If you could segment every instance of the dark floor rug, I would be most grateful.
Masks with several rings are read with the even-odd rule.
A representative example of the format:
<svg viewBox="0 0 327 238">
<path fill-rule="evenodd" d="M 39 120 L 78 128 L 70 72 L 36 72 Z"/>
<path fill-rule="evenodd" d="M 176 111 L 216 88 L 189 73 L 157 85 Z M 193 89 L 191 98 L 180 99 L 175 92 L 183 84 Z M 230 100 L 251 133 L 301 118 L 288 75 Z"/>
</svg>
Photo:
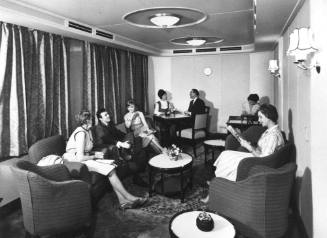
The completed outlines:
<svg viewBox="0 0 327 238">
<path fill-rule="evenodd" d="M 204 166 L 204 158 L 203 149 L 198 148 L 199 155 L 194 160 L 193 165 L 193 188 L 186 191 L 185 198 L 185 202 L 181 203 L 179 197 L 168 197 L 158 194 L 154 194 L 149 200 L 145 206 L 139 209 L 131 209 L 124 211 L 118 210 L 118 201 L 114 192 L 108 192 L 99 203 L 96 210 L 93 215 L 93 224 L 91 233 L 94 238 L 169 238 L 169 230 L 168 226 L 171 217 L 176 213 L 183 210 L 206 208 L 199 200 L 205 191 L 203 188 L 209 170 L 207 166 Z M 21 210 L 17 210 L 8 216 L 4 222 L 6 229 L 0 230 L 0 237 L 13 238 L 24 237 L 24 231 Z M 127 179 L 123 181 L 128 191 L 135 195 L 144 196 L 148 195 L 148 189 L 131 184 L 131 179 Z M 61 238 L 76 237 L 81 238 L 86 237 L 84 233 L 78 232 L 67 234 L 62 234 L 55 236 Z M 141 175 L 147 179 L 147 172 Z M 191 149 L 182 150 L 187 152 Z"/>
</svg>

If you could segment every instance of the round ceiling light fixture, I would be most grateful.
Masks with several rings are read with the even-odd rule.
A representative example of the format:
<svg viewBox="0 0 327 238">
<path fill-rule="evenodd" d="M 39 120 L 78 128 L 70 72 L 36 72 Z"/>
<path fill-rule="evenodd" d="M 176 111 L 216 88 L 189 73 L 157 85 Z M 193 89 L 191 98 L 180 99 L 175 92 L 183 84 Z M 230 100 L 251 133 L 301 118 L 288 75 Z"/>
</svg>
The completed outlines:
<svg viewBox="0 0 327 238">
<path fill-rule="evenodd" d="M 180 18 L 176 15 L 168 13 L 158 13 L 150 17 L 150 21 L 155 25 L 160 26 L 158 27 L 165 28 L 170 27 L 174 25 L 180 21 Z"/>
<path fill-rule="evenodd" d="M 220 43 L 224 40 L 221 38 L 210 36 L 188 36 L 186 37 L 176 38 L 169 41 L 172 43 L 177 45 L 194 46 L 199 46 L 204 45 L 218 43 Z"/>
<path fill-rule="evenodd" d="M 208 15 L 198 10 L 189 8 L 175 7 L 159 7 L 157 8 L 152 8 L 137 10 L 126 14 L 122 17 L 126 22 L 132 25 L 145 28 L 176 28 L 190 26 L 198 24 L 206 20 Z"/>
<path fill-rule="evenodd" d="M 200 46 L 206 43 L 206 40 L 201 38 L 198 38 L 194 37 L 194 38 L 187 40 L 186 41 L 188 45 L 195 46 Z"/>
</svg>

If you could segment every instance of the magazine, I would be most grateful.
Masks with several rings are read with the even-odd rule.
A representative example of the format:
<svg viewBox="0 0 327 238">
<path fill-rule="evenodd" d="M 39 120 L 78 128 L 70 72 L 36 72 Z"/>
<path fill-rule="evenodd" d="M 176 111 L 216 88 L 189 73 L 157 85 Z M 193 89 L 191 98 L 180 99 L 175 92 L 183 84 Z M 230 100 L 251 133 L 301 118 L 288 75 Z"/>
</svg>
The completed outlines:
<svg viewBox="0 0 327 238">
<path fill-rule="evenodd" d="M 227 128 L 227 129 L 240 143 L 241 139 L 240 141 L 241 137 L 243 139 L 239 132 L 235 130 L 232 126 L 228 125 Z"/>
</svg>

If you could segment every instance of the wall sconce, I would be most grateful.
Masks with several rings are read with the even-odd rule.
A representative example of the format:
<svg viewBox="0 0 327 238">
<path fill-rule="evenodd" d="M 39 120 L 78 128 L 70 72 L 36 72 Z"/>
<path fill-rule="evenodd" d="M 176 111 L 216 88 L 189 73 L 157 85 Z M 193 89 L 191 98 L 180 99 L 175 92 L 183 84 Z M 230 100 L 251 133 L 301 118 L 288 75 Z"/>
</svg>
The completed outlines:
<svg viewBox="0 0 327 238">
<path fill-rule="evenodd" d="M 290 38 L 289 47 L 287 51 L 287 55 L 296 57 L 294 63 L 300 68 L 304 70 L 313 69 L 311 68 L 316 68 L 317 73 L 320 73 L 320 66 L 317 62 L 316 59 L 314 64 L 308 66 L 304 64 L 307 59 L 307 56 L 311 53 L 318 51 L 318 49 L 314 47 L 313 36 L 312 32 L 310 28 L 297 28 L 290 34 Z"/>
<path fill-rule="evenodd" d="M 269 60 L 269 65 L 268 69 L 272 75 L 276 77 L 280 77 L 279 68 L 277 62 L 277 60 Z"/>
</svg>

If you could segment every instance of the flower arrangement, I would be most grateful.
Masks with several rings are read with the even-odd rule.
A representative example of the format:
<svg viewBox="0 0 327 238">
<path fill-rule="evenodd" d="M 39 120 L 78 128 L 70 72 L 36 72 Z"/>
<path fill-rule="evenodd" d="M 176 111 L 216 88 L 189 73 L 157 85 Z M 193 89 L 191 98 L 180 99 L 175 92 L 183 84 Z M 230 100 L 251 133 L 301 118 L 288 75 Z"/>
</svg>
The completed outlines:
<svg viewBox="0 0 327 238">
<path fill-rule="evenodd" d="M 171 160 L 178 160 L 178 158 L 180 155 L 182 151 L 181 149 L 174 144 L 172 144 L 172 145 L 169 149 L 168 147 L 167 154 Z"/>
</svg>

